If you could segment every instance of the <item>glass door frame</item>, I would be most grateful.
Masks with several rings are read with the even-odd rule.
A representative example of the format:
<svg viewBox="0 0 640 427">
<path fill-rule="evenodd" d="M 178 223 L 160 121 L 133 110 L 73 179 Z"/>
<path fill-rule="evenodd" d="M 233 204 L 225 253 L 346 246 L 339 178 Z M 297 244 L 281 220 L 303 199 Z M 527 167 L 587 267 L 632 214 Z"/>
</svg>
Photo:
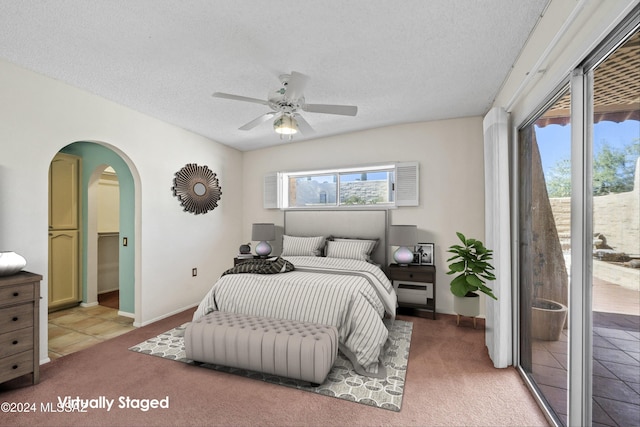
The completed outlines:
<svg viewBox="0 0 640 427">
<path fill-rule="evenodd" d="M 537 400 L 541 402 L 547 417 L 555 425 L 560 425 L 559 420 L 547 405 L 535 383 L 520 365 L 521 356 L 520 345 L 520 303 L 521 293 L 518 285 L 520 273 L 519 205 L 520 190 L 518 186 L 520 170 L 518 166 L 520 130 L 531 124 L 569 84 L 571 96 L 571 184 L 572 188 L 571 207 L 571 264 L 570 271 L 568 329 L 569 344 L 568 353 L 567 401 L 568 407 L 567 426 L 592 425 L 593 345 L 592 289 L 593 267 L 592 257 L 593 199 L 592 169 L 593 161 L 593 79 L 594 69 L 640 27 L 640 6 L 637 6 L 621 24 L 607 36 L 603 42 L 578 66 L 526 120 L 512 128 L 510 167 L 511 202 L 512 264 L 513 302 L 512 309 L 514 314 L 513 345 L 514 364 Z"/>
<path fill-rule="evenodd" d="M 533 377 L 521 363 L 523 356 L 531 357 L 523 353 L 521 346 L 521 340 L 526 338 L 520 332 L 523 320 L 523 316 L 527 314 L 522 308 L 522 298 L 529 298 L 521 293 L 520 278 L 521 271 L 520 258 L 523 254 L 521 247 L 532 242 L 521 241 L 520 226 L 520 202 L 523 195 L 520 185 L 520 173 L 531 175 L 531 170 L 520 170 L 521 142 L 521 131 L 530 126 L 549 108 L 568 93 L 573 94 L 573 82 L 568 75 L 551 93 L 530 116 L 518 126 L 513 128 L 513 135 L 511 155 L 511 168 L 512 225 L 511 233 L 514 238 L 512 245 L 512 279 L 514 296 L 513 305 L 514 321 L 518 323 L 513 328 L 514 335 L 513 346 L 514 364 L 530 390 L 543 409 L 548 420 L 553 426 L 562 426 L 563 424 L 534 380 Z M 574 164 L 574 143 L 576 135 L 573 129 L 576 124 L 571 116 L 571 166 L 573 172 Z M 574 321 L 571 317 L 572 308 L 570 304 L 568 318 L 569 325 L 568 332 L 570 341 Z M 573 221 L 574 203 L 572 194 L 571 217 L 571 234 L 575 233 Z M 569 390 L 569 385 L 576 386 L 570 379 L 570 370 L 567 369 L 567 390 Z M 526 327 L 530 327 L 530 319 L 526 318 L 524 322 Z M 570 415 L 568 408 L 568 425 L 572 425 Z M 571 347 L 566 350 L 570 356 Z M 569 304 L 571 303 L 571 295 L 569 295 Z M 580 423 L 574 425 L 588 425 Z"/>
<path fill-rule="evenodd" d="M 593 121 L 593 69 L 585 73 L 583 67 L 573 70 L 570 82 L 571 92 L 571 184 L 572 188 L 571 207 L 571 257 L 569 299 L 568 397 L 568 425 L 592 425 L 592 362 L 593 358 L 592 335 L 593 331 L 592 314 L 592 249 L 593 243 L 592 232 L 593 206 L 592 183 L 593 143 L 592 139 Z"/>
</svg>

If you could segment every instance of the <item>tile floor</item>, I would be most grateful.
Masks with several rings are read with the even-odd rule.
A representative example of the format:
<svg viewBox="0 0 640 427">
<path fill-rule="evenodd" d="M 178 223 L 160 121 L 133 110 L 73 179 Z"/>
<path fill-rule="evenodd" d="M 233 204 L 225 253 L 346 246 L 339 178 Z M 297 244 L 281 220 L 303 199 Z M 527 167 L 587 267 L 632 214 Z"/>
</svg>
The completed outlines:
<svg viewBox="0 0 640 427">
<path fill-rule="evenodd" d="M 76 307 L 51 313 L 49 314 L 48 335 L 49 333 L 48 350 L 49 356 L 51 360 L 64 356 L 133 330 L 133 319 L 118 315 L 118 310 L 99 305 L 89 307 Z"/>
<path fill-rule="evenodd" d="M 638 291 L 618 290 L 614 293 L 606 291 L 612 284 L 602 283 L 594 283 L 594 310 L 620 311 L 623 313 L 593 311 L 593 389 L 592 416 L 593 426 L 640 426 L 640 300 Z M 533 377 L 554 410 L 566 426 L 567 419 L 567 330 L 564 330 L 559 341 L 533 341 Z M 620 304 L 616 306 L 615 299 L 624 296 Z"/>
</svg>

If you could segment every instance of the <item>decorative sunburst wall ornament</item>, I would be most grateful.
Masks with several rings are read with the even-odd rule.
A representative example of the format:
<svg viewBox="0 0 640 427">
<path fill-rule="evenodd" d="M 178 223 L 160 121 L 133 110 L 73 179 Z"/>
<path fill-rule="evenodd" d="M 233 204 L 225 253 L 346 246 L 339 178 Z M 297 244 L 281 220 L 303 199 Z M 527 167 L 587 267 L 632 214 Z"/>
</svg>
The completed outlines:
<svg viewBox="0 0 640 427">
<path fill-rule="evenodd" d="M 210 170 L 207 166 L 199 166 L 193 163 L 185 165 L 182 169 L 175 173 L 174 184 L 172 188 L 174 196 L 177 196 L 185 211 L 191 212 L 195 214 L 203 214 L 217 207 L 221 196 L 221 188 L 215 173 Z"/>
</svg>

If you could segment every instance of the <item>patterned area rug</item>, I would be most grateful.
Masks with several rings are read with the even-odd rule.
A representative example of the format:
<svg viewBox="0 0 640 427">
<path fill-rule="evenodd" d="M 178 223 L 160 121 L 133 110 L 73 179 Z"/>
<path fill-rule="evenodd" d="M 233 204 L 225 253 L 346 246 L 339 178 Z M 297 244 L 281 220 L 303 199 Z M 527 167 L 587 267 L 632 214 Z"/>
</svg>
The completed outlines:
<svg viewBox="0 0 640 427">
<path fill-rule="evenodd" d="M 210 364 L 203 364 L 199 366 L 290 387 L 398 412 L 401 408 L 413 323 L 397 319 L 393 324 L 385 318 L 385 323 L 389 331 L 389 337 L 382 360 L 387 370 L 387 377 L 383 379 L 375 379 L 359 375 L 354 370 L 350 361 L 339 352 L 333 367 L 324 383 L 317 387 L 313 387 L 308 382 L 245 370 Z M 128 350 L 192 364 L 194 362 L 185 358 L 184 342 L 183 338 L 186 324 L 173 329 L 132 347 Z"/>
</svg>

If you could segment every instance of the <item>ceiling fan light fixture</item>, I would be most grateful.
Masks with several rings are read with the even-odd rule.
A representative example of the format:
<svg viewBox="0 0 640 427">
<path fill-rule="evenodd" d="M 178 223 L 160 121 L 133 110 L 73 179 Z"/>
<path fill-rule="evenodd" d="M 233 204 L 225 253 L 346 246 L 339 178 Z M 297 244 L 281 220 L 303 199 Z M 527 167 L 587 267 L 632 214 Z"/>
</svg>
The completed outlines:
<svg viewBox="0 0 640 427">
<path fill-rule="evenodd" d="M 282 135 L 292 135 L 298 132 L 298 126 L 297 122 L 294 118 L 287 114 L 283 114 L 278 118 L 274 122 L 274 128 L 276 132 Z"/>
</svg>

